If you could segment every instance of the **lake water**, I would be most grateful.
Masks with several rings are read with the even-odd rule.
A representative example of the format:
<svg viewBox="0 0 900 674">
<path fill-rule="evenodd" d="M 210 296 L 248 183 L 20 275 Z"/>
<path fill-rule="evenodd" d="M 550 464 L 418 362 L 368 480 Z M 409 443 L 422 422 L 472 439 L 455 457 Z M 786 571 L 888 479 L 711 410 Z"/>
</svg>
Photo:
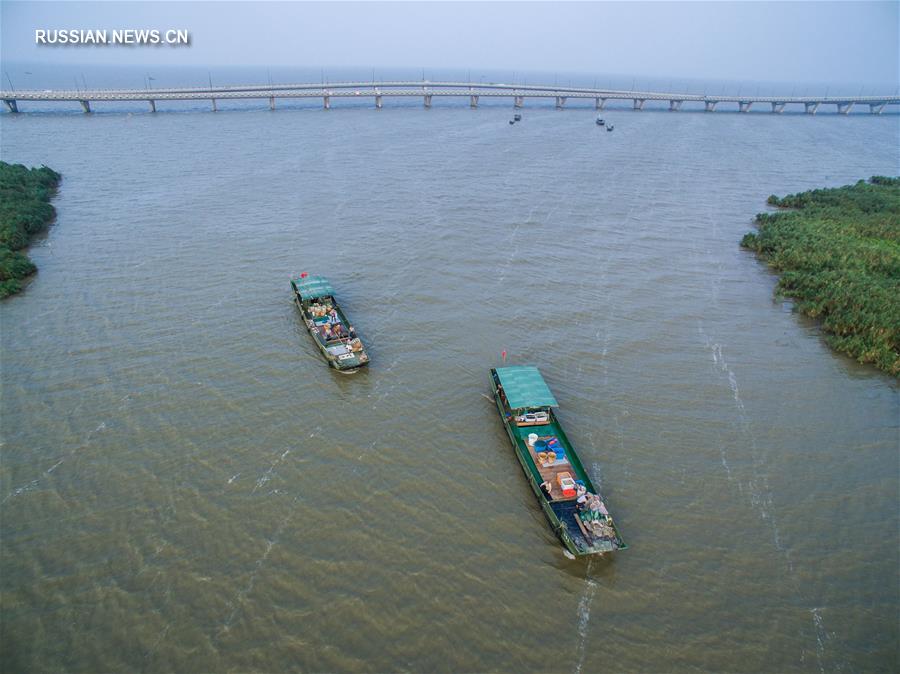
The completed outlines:
<svg viewBox="0 0 900 674">
<path fill-rule="evenodd" d="M 900 172 L 898 116 L 606 111 L 613 134 L 595 127 L 593 109 L 525 107 L 523 122 L 510 127 L 511 108 L 407 105 L 264 108 L 260 101 L 232 111 L 147 114 L 139 107 L 1 116 L 3 160 L 51 167 L 63 173 L 56 223 L 30 252 L 40 271 L 24 293 L 2 303 L 2 400 L 0 669 L 9 672 L 308 672 L 895 671 L 898 665 L 898 522 L 900 391 L 895 380 L 830 351 L 818 327 L 772 295 L 777 277 L 738 243 L 769 196 Z M 607 559 L 567 560 L 536 504 L 490 400 L 487 376 L 505 349 L 512 364 L 538 364 L 561 405 L 560 416 L 586 467 L 601 487 L 630 549 Z M 328 369 L 305 331 L 290 294 L 289 276 L 304 271 L 327 275 L 371 353 L 372 366 L 350 377 Z"/>
</svg>

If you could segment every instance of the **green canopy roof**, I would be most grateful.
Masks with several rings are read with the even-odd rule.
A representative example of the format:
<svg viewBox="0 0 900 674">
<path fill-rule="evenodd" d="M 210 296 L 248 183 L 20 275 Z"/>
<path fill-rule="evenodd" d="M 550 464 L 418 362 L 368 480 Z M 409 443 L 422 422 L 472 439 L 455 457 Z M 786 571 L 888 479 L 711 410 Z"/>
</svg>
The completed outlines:
<svg viewBox="0 0 900 674">
<path fill-rule="evenodd" d="M 515 409 L 552 406 L 559 406 L 537 368 L 532 366 L 511 366 L 496 369 L 500 381 L 511 409 Z"/>
<path fill-rule="evenodd" d="M 304 300 L 315 299 L 327 296 L 334 296 L 334 290 L 328 281 L 324 277 L 310 275 L 304 278 L 293 279 L 294 284 Z"/>
</svg>

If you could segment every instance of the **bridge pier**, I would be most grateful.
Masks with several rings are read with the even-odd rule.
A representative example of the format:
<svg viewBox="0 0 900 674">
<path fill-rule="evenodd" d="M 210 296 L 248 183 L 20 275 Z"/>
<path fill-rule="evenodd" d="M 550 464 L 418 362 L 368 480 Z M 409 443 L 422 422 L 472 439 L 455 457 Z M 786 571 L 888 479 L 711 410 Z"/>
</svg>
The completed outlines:
<svg viewBox="0 0 900 674">
<path fill-rule="evenodd" d="M 432 106 L 432 95 L 427 93 L 424 97 L 424 107 L 429 110 Z"/>
<path fill-rule="evenodd" d="M 329 110 L 330 108 L 330 96 L 326 95 L 323 98 L 323 106 L 325 110 Z"/>
<path fill-rule="evenodd" d="M 375 96 L 375 105 L 376 109 L 382 109 L 383 105 L 383 98 L 381 94 Z"/>
<path fill-rule="evenodd" d="M 771 102 L 772 110 L 773 113 L 777 113 L 779 114 L 783 112 L 786 103 L 780 102 Z"/>
<path fill-rule="evenodd" d="M 150 106 L 150 110 L 152 113 L 156 113 L 156 109 L 155 100 L 152 100 L 152 99 L 148 101 Z"/>
<path fill-rule="evenodd" d="M 81 105 L 85 113 L 90 113 L 91 111 L 90 104 L 88 100 L 80 100 Z"/>
<path fill-rule="evenodd" d="M 213 112 L 217 112 L 217 103 L 215 98 L 212 98 L 211 100 L 212 106 L 212 110 Z"/>
<path fill-rule="evenodd" d="M 525 97 L 518 95 L 514 97 L 514 108 L 522 108 L 524 104 L 524 98 Z"/>
<path fill-rule="evenodd" d="M 739 112 L 746 113 L 750 111 L 753 101 L 739 101 Z"/>
<path fill-rule="evenodd" d="M 870 103 L 869 105 L 871 114 L 881 114 L 884 107 L 886 103 L 882 102 L 883 103 Z"/>
<path fill-rule="evenodd" d="M 270 96 L 269 99 L 269 104 L 270 110 L 274 111 L 275 109 L 275 100 L 274 96 Z"/>
<path fill-rule="evenodd" d="M 556 96 L 556 109 L 563 109 L 567 99 L 567 97 L 563 96 Z"/>
<path fill-rule="evenodd" d="M 839 114 L 844 114 L 844 115 L 848 114 L 854 105 L 853 101 L 845 103 L 837 103 L 837 109 Z"/>
<path fill-rule="evenodd" d="M 644 102 L 645 104 L 645 99 L 640 99 L 636 98 L 635 97 L 633 106 L 634 110 L 643 110 Z"/>
<path fill-rule="evenodd" d="M 13 99 L 4 99 L 4 102 L 7 106 L 10 112 L 14 113 L 18 113 L 17 102 Z"/>
<path fill-rule="evenodd" d="M 471 95 L 470 98 L 470 108 L 474 109 L 478 107 L 478 102 L 479 96 L 477 95 Z"/>
<path fill-rule="evenodd" d="M 598 110 L 603 110 L 607 99 L 605 98 L 598 97 L 596 98 L 595 99 L 595 109 Z"/>
<path fill-rule="evenodd" d="M 806 113 L 814 115 L 817 111 L 820 104 L 820 102 L 808 102 L 804 103 Z"/>
<path fill-rule="evenodd" d="M 682 100 L 669 100 L 669 111 L 676 111 L 680 110 L 683 102 Z"/>
<path fill-rule="evenodd" d="M 714 112 L 717 105 L 718 101 L 706 101 L 705 104 L 705 111 L 708 112 Z"/>
</svg>

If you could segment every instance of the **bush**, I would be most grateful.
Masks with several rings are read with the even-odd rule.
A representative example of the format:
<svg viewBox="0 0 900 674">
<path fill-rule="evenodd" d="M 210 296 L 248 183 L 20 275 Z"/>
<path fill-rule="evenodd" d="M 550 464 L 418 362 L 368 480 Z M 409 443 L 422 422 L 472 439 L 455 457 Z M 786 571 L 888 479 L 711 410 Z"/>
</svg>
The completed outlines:
<svg viewBox="0 0 900 674">
<path fill-rule="evenodd" d="M 46 227 L 55 217 L 55 209 L 48 203 L 55 193 L 62 176 L 46 166 L 36 169 L 29 169 L 19 164 L 13 165 L 0 161 L 0 299 L 22 290 L 20 280 L 35 272 L 37 267 L 23 254 L 16 252 L 28 245 L 31 237 Z"/>
<path fill-rule="evenodd" d="M 814 190 L 781 198 L 770 196 L 767 203 L 796 210 L 756 215 L 758 232 L 745 234 L 740 245 L 756 252 L 781 274 L 776 292 L 796 298 L 798 310 L 807 315 L 821 319 L 830 345 L 864 363 L 870 363 L 900 378 L 900 178 L 877 177 L 841 188 Z"/>
</svg>

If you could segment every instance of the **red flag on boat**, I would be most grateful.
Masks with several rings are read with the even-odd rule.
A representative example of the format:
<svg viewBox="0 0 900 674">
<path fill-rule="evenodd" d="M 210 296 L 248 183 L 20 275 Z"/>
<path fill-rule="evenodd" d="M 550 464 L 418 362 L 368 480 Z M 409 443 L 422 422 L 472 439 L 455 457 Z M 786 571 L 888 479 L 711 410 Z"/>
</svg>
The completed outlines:
<svg viewBox="0 0 900 674">
<path fill-rule="evenodd" d="M 302 272 L 300 276 L 300 278 L 306 278 L 308 275 L 308 273 L 306 272 Z"/>
</svg>

